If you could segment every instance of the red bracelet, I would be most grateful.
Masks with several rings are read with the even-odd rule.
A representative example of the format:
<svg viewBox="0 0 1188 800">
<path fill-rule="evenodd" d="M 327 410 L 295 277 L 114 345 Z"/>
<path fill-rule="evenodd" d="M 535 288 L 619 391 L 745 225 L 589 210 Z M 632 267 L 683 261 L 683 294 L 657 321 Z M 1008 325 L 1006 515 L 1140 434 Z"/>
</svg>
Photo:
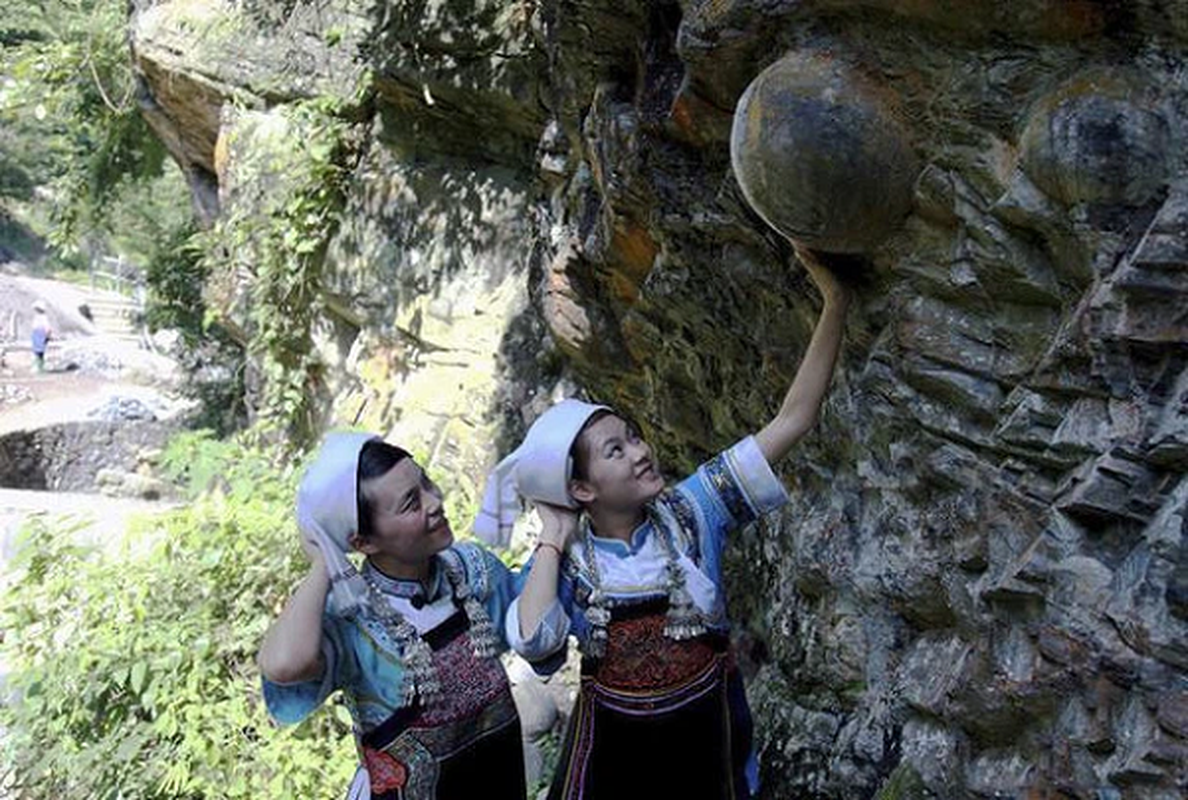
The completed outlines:
<svg viewBox="0 0 1188 800">
<path fill-rule="evenodd" d="M 564 553 L 562 549 L 556 545 L 550 542 L 542 542 L 537 543 L 533 551 L 533 555 L 535 556 L 536 552 L 542 548 L 549 548 L 556 552 L 560 558 L 564 558 Z"/>
</svg>

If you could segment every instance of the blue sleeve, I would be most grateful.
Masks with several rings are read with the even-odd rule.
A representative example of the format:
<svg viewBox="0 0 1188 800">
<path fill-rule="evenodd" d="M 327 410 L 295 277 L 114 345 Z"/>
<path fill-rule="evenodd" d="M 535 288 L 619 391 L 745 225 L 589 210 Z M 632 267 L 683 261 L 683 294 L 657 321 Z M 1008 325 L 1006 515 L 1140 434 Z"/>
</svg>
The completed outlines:
<svg viewBox="0 0 1188 800">
<path fill-rule="evenodd" d="M 512 603 L 508 613 L 504 633 L 512 649 L 531 664 L 538 674 L 547 675 L 555 671 L 565 662 L 568 638 L 571 633 L 580 636 L 587 628 L 584 617 L 575 607 L 573 581 L 567 570 L 563 569 L 559 577 L 557 598 L 544 612 L 534 631 L 527 637 L 520 636 L 519 605 L 518 600 Z M 534 562 L 531 558 L 521 573 L 525 582 Z"/>
<path fill-rule="evenodd" d="M 718 586 L 721 582 L 721 555 L 728 534 L 787 502 L 788 496 L 782 483 L 772 470 L 753 437 L 747 437 L 703 464 L 690 476 L 676 486 L 662 498 L 668 510 L 675 515 L 681 526 L 692 538 L 684 544 L 690 555 L 708 577 Z"/>
<path fill-rule="evenodd" d="M 342 626 L 345 622 L 327 614 L 323 619 L 321 649 L 324 671 L 319 678 L 293 683 L 278 683 L 262 677 L 263 695 L 268 712 L 275 721 L 285 725 L 298 723 L 306 718 L 322 704 L 334 690 L 345 685 L 351 672 L 351 661 L 349 652 L 345 646 Z"/>
<path fill-rule="evenodd" d="M 511 571 L 506 565 L 490 552 L 484 549 L 482 553 L 485 560 L 490 582 L 490 592 L 485 601 L 486 609 L 498 634 L 501 651 L 509 647 L 504 634 L 504 624 L 508 609 L 522 587 L 520 575 Z"/>
<path fill-rule="evenodd" d="M 522 586 L 522 576 L 513 572 L 491 552 L 476 544 L 467 542 L 454 545 L 450 549 L 463 565 L 467 582 L 476 598 L 482 602 L 496 630 L 501 649 L 505 651 L 509 647 L 504 630 L 507 612 Z"/>
<path fill-rule="evenodd" d="M 582 611 L 576 603 L 575 579 L 568 571 L 563 569 L 559 578 L 557 601 L 564 614 L 569 619 L 568 634 L 576 637 L 579 641 L 584 642 L 589 635 L 589 626 Z M 565 665 L 568 655 L 568 648 L 563 645 L 549 656 L 529 663 L 539 676 L 547 677 L 555 673 Z"/>
</svg>

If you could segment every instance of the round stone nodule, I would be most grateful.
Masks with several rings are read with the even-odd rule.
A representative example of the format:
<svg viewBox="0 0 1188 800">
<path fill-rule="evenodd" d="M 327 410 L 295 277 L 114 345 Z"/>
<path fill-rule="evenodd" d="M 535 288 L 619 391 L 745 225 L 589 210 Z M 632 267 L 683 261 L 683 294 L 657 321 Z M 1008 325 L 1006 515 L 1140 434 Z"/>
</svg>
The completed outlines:
<svg viewBox="0 0 1188 800">
<path fill-rule="evenodd" d="M 882 93 L 848 68 L 828 56 L 793 54 L 768 67 L 753 80 L 736 106 L 731 137 L 732 166 L 747 200 L 759 215 L 782 234 L 812 248 L 835 253 L 863 253 L 872 251 L 897 227 L 912 208 L 913 186 L 920 166 L 904 132 L 887 105 Z"/>
<path fill-rule="evenodd" d="M 1138 206 L 1151 199 L 1167 180 L 1167 153 L 1171 143 L 1168 121 L 1153 104 L 1145 100 L 1142 82 L 1132 78 L 1104 73 L 1078 77 L 1037 102 L 1030 114 L 1021 139 L 1021 168 L 1044 193 L 1067 205 L 1082 203 L 1107 203 Z"/>
</svg>

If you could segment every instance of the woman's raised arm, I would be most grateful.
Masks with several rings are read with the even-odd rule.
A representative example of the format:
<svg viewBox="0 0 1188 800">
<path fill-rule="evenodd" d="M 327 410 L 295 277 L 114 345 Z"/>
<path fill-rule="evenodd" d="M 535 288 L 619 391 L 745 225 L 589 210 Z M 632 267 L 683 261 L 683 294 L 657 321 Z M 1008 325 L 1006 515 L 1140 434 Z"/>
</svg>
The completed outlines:
<svg viewBox="0 0 1188 800">
<path fill-rule="evenodd" d="M 799 259 L 809 273 L 824 298 L 824 305 L 809 345 L 778 413 L 755 437 L 760 449 L 770 465 L 782 459 L 816 422 L 833 374 L 843 335 L 845 314 L 850 300 L 850 292 L 820 260 L 807 249 L 794 245 Z"/>
</svg>

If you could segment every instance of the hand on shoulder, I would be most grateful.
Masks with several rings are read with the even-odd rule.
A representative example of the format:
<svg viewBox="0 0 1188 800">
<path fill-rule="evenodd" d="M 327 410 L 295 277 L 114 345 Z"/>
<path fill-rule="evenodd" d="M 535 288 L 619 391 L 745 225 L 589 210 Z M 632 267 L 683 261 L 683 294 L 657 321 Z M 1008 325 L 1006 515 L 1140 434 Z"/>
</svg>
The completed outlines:
<svg viewBox="0 0 1188 800">
<path fill-rule="evenodd" d="M 301 545 L 303 550 L 311 562 L 312 566 L 320 568 L 323 567 L 324 559 L 322 552 L 315 542 L 303 536 L 301 538 Z"/>
<path fill-rule="evenodd" d="M 542 521 L 542 530 L 539 536 L 539 541 L 556 547 L 563 551 L 576 536 L 578 529 L 579 514 L 576 510 L 541 502 L 536 502 L 535 507 Z"/>
</svg>

